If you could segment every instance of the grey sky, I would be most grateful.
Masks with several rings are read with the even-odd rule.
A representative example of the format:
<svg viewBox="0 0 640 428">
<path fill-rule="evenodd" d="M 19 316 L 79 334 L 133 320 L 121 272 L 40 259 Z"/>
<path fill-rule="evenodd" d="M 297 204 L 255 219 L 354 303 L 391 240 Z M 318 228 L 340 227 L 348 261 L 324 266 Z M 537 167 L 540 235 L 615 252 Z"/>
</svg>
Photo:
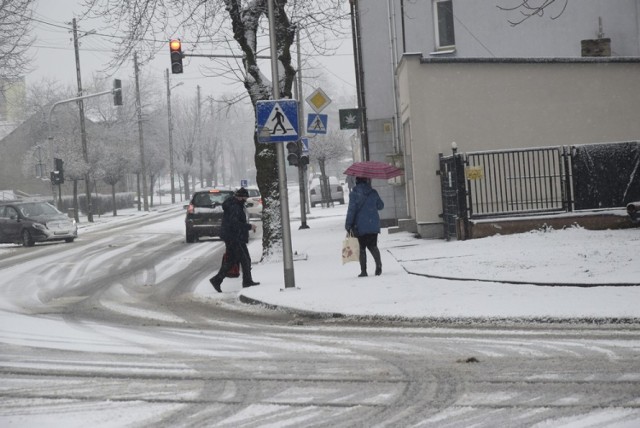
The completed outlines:
<svg viewBox="0 0 640 428">
<path fill-rule="evenodd" d="M 52 79 L 75 88 L 76 76 L 72 34 L 70 30 L 72 18 L 79 15 L 81 10 L 78 0 L 39 0 L 35 12 L 34 33 L 37 38 L 31 52 L 34 59 L 33 70 L 27 77 L 27 84 L 33 84 L 44 78 Z M 185 84 L 175 90 L 176 95 L 195 93 L 195 87 L 200 84 L 204 96 L 211 95 L 217 96 L 233 93 L 242 94 L 246 91 L 240 83 L 234 83 L 227 78 L 217 77 L 202 78 L 201 66 L 211 64 L 210 60 L 203 58 L 185 58 L 185 74 L 171 76 L 172 85 L 181 82 Z M 309 63 L 314 66 L 313 74 L 322 74 L 337 88 L 345 92 L 355 92 L 355 77 L 353 69 L 352 43 L 349 35 L 346 35 L 337 54 L 332 57 L 320 57 L 311 59 Z M 80 57 L 83 84 L 90 82 L 93 74 L 104 70 L 110 58 L 110 46 L 108 38 L 102 35 L 88 35 L 81 38 Z M 141 70 L 143 74 L 164 84 L 165 69 L 169 67 L 168 46 L 166 52 L 160 51 L 156 58 Z M 114 72 L 112 77 L 124 80 L 133 80 L 133 66 L 129 63 L 125 63 L 122 68 Z M 87 31 L 98 28 L 100 24 L 87 21 L 79 24 L 80 30 Z M 311 90 L 310 85 L 316 87 L 314 83 L 305 82 L 307 95 Z M 264 66 L 266 73 L 271 69 L 267 62 Z M 100 30 L 99 34 L 105 34 L 106 30 Z"/>
</svg>

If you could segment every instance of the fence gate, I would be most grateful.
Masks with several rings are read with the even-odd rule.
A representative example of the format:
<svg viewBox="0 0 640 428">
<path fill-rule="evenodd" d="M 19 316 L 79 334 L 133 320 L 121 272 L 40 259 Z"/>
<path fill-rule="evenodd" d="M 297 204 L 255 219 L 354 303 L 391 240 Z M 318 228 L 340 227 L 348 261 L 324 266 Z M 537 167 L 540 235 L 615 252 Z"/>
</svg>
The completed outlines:
<svg viewBox="0 0 640 428">
<path fill-rule="evenodd" d="M 567 210 L 565 196 L 567 180 L 564 172 L 566 168 L 563 161 L 563 151 L 561 147 L 492 151 L 467 153 L 466 158 L 466 169 L 469 212 L 469 218 L 475 218 L 511 214 L 529 214 Z"/>
<path fill-rule="evenodd" d="M 466 219 L 466 204 L 464 174 L 464 167 L 462 159 L 462 155 L 455 154 L 451 156 L 444 156 L 440 155 L 440 170 L 442 202 L 443 209 L 444 235 L 447 240 L 455 239 L 458 235 L 458 219 Z"/>
</svg>

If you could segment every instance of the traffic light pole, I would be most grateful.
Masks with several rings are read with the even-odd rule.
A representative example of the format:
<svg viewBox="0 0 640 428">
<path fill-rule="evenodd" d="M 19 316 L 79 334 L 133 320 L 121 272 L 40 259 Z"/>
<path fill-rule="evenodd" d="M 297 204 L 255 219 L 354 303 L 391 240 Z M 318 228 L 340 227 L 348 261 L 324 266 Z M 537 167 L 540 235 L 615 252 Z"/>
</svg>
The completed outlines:
<svg viewBox="0 0 640 428">
<path fill-rule="evenodd" d="M 55 170 L 55 153 L 53 143 L 54 138 L 53 138 L 51 118 L 55 108 L 59 105 L 72 102 L 77 102 L 77 101 L 109 94 L 113 94 L 117 91 L 121 91 L 121 88 L 117 89 L 114 89 L 93 94 L 85 95 L 59 101 L 53 104 L 50 109 L 48 113 L 47 121 L 48 127 L 48 137 L 50 148 L 50 152 L 52 163 Z M 54 194 L 54 200 L 55 198 L 55 192 Z"/>
</svg>

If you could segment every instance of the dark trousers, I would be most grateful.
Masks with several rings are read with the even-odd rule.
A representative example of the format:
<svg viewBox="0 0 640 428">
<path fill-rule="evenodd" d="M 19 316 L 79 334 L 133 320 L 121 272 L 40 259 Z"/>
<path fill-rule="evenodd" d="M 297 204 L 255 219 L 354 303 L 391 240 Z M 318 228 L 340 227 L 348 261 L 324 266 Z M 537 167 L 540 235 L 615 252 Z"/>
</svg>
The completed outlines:
<svg viewBox="0 0 640 428">
<path fill-rule="evenodd" d="M 359 248 L 359 260 L 362 272 L 367 272 L 367 267 L 366 269 L 367 264 L 366 249 L 371 253 L 374 259 L 377 268 L 381 268 L 381 259 L 380 252 L 377 246 L 378 234 L 367 234 L 358 236 Z"/>
<path fill-rule="evenodd" d="M 223 261 L 218 273 L 214 276 L 220 280 L 223 280 L 226 276 L 226 274 L 234 264 L 239 263 L 242 269 L 242 281 L 244 285 L 252 282 L 251 269 L 251 260 L 246 243 L 234 241 L 225 241 L 226 250 L 228 257 Z"/>
</svg>

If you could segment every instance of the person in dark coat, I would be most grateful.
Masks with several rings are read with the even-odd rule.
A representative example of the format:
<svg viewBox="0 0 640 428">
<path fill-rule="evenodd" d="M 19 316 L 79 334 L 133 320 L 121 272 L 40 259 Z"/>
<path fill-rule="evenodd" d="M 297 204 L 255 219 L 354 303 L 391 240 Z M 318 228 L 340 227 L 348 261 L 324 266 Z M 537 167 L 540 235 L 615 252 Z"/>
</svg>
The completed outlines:
<svg viewBox="0 0 640 428">
<path fill-rule="evenodd" d="M 380 231 L 380 219 L 378 211 L 384 209 L 384 204 L 377 191 L 371 187 L 369 178 L 357 177 L 355 186 L 349 196 L 349 204 L 345 224 L 346 231 L 352 231 L 358 239 L 360 249 L 359 252 L 359 259 L 361 270 L 359 277 L 367 277 L 367 261 L 366 248 L 371 253 L 376 264 L 375 275 L 380 275 L 382 271 L 381 259 L 380 252 L 377 245 L 378 235 Z"/>
<path fill-rule="evenodd" d="M 235 192 L 234 196 L 228 198 L 222 203 L 223 215 L 220 237 L 225 242 L 227 257 L 223 259 L 219 272 L 209 280 L 212 285 L 217 292 L 221 292 L 220 286 L 230 268 L 239 262 L 242 269 L 242 279 L 243 287 L 247 287 L 259 285 L 259 282 L 254 282 L 251 275 L 251 260 L 247 245 L 249 237 L 249 230 L 255 232 L 257 226 L 248 222 L 244 206 L 248 196 L 248 191 L 242 187 Z"/>
</svg>

